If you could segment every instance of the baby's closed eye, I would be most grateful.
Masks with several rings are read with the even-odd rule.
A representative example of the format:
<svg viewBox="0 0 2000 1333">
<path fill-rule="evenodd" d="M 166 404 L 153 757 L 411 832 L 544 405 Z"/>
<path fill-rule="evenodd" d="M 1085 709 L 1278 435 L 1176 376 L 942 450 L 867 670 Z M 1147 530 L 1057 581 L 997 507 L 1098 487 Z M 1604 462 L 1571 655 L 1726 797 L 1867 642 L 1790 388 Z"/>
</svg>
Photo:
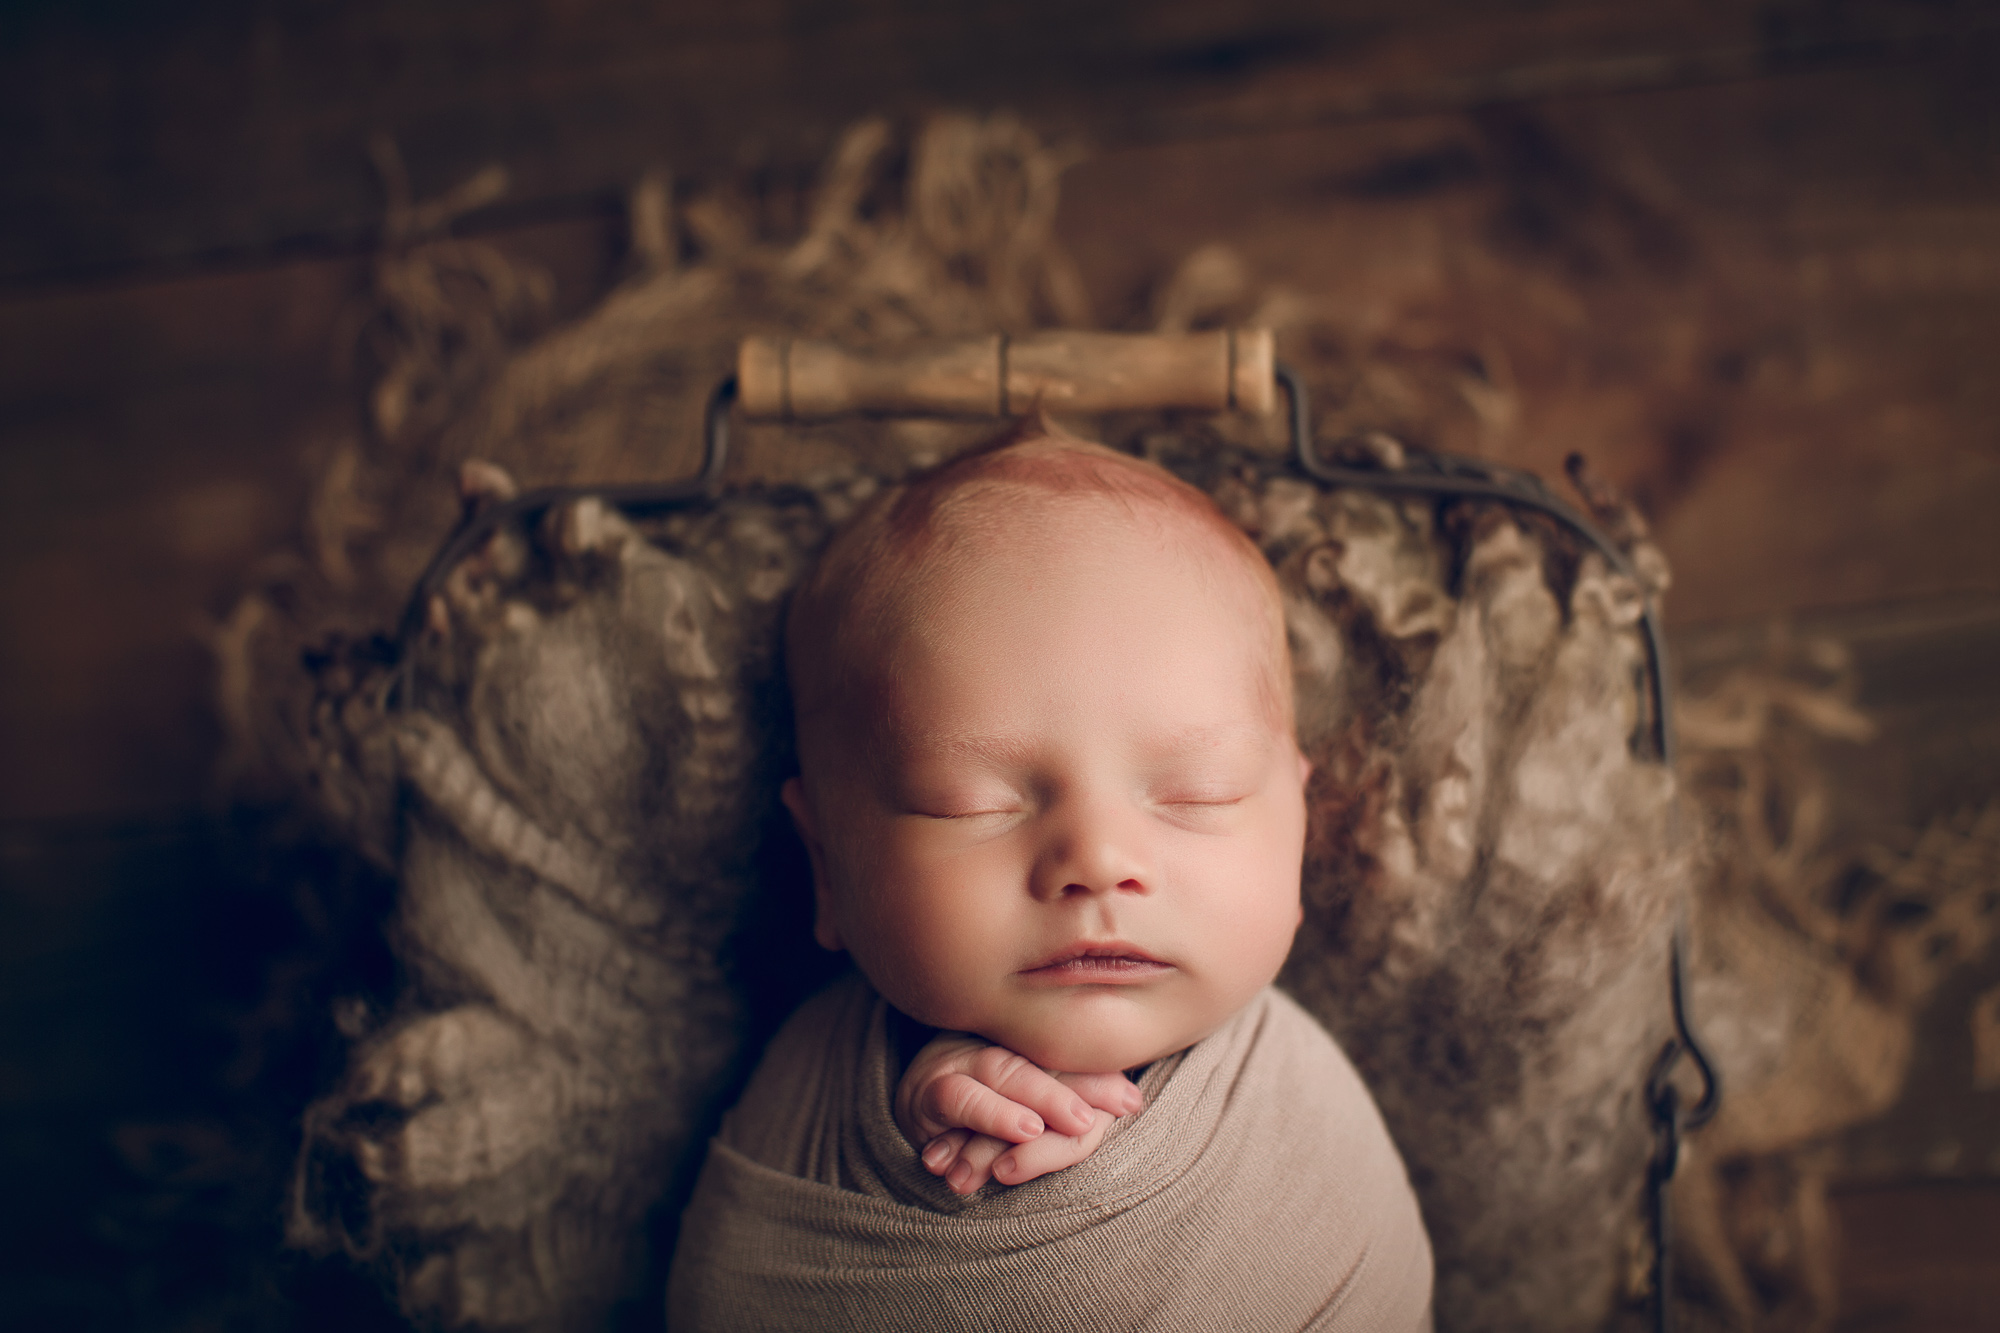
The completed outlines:
<svg viewBox="0 0 2000 1333">
<path fill-rule="evenodd" d="M 1003 825 L 1023 816 L 1027 809 L 1022 801 L 913 801 L 904 807 L 904 815 L 936 825 L 961 825 L 967 829 L 983 829 L 989 825 Z"/>
<path fill-rule="evenodd" d="M 967 823 L 1008 818 L 1022 813 L 1018 807 L 989 807 L 985 808 L 958 809 L 948 808 L 920 810 L 912 812 L 930 820 Z"/>
<path fill-rule="evenodd" d="M 890 796 L 893 805 L 904 814 L 934 820 L 961 820 L 1019 814 L 1028 802 L 1011 784 L 993 780 L 962 781 L 906 780 L 895 784 Z"/>
<path fill-rule="evenodd" d="M 1158 800 L 1153 803 L 1158 817 L 1172 825 L 1195 833 L 1225 833 L 1237 827 L 1250 799 L 1247 795 L 1219 798 Z"/>
<path fill-rule="evenodd" d="M 1211 786 L 1179 787 L 1154 792 L 1152 799 L 1156 804 L 1224 806 L 1237 804 L 1247 799 L 1254 791 L 1246 785 L 1232 784 L 1216 784 Z"/>
<path fill-rule="evenodd" d="M 908 794 L 902 803 L 907 813 L 929 819 L 946 820 L 961 820 L 1020 814 L 1027 804 L 1017 793 L 1004 790 L 975 790 L 914 791 Z"/>
<path fill-rule="evenodd" d="M 1147 797 L 1153 804 L 1175 806 L 1228 806 L 1238 804 L 1252 797 L 1260 789 L 1262 774 L 1247 764 L 1205 764 L 1198 766 L 1177 766 L 1151 776 L 1147 784 Z"/>
</svg>

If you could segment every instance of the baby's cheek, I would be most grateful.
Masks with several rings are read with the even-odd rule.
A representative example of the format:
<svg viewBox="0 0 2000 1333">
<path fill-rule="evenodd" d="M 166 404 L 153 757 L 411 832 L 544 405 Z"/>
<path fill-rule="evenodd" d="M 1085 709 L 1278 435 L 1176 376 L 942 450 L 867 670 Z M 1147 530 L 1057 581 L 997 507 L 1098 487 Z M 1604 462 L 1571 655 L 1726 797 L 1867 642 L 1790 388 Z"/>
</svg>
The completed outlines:
<svg viewBox="0 0 2000 1333">
<path fill-rule="evenodd" d="M 1201 951 L 1220 985 L 1246 999 L 1274 979 L 1285 960 L 1304 915 L 1295 870 L 1288 874 L 1281 865 L 1261 866 L 1262 874 L 1250 873 L 1239 862 L 1239 871 L 1228 891 L 1216 897 L 1198 930 Z"/>
<path fill-rule="evenodd" d="M 937 1027 L 963 1031 L 971 1026 L 977 999 L 987 987 L 989 973 L 997 963 L 991 943 L 981 947 L 981 933 L 974 922 L 961 920 L 951 906 L 930 898 L 884 902 L 872 917 L 865 939 L 850 945 L 858 962 L 876 988 L 912 1018 Z"/>
</svg>

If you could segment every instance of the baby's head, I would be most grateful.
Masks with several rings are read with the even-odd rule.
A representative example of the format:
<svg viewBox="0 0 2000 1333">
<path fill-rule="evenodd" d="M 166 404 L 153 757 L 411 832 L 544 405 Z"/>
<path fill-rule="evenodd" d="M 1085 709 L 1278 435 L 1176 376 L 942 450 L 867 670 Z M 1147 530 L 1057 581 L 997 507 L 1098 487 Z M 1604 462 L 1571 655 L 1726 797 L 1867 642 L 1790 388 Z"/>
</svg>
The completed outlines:
<svg viewBox="0 0 2000 1333">
<path fill-rule="evenodd" d="M 1153 465 L 1043 429 L 1033 436 L 965 457 L 878 498 L 837 537 L 792 603 L 787 645 L 803 775 L 783 790 L 812 856 L 819 942 L 847 950 L 884 998 L 923 1024 L 976 1033 L 1054 1070 L 1104 1072 L 1133 1067 L 1186 1047 L 1217 1029 L 1276 975 L 1298 924 L 1306 765 L 1294 742 L 1289 664 L 1278 588 L 1266 561 L 1205 495 Z"/>
</svg>

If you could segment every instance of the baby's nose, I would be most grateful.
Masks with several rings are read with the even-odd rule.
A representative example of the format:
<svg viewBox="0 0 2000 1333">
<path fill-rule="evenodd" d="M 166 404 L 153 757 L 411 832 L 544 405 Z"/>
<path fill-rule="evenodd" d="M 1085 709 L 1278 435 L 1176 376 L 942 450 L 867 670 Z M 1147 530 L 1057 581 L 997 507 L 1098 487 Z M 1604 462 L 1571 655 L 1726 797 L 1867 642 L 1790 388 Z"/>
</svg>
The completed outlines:
<svg viewBox="0 0 2000 1333">
<path fill-rule="evenodd" d="M 1140 822 L 1116 808 L 1078 810 L 1053 830 L 1035 877 L 1036 896 L 1049 899 L 1115 892 L 1147 892 L 1151 887 L 1154 874 Z"/>
</svg>

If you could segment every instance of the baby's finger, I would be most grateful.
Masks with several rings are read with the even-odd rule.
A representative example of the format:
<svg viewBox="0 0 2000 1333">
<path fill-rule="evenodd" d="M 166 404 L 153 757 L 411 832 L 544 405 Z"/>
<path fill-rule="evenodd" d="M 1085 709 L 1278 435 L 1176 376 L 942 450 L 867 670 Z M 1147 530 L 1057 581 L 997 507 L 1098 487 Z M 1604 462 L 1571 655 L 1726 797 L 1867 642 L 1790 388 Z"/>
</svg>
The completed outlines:
<svg viewBox="0 0 2000 1333">
<path fill-rule="evenodd" d="M 1038 1114 L 1049 1127 L 1063 1134 L 1080 1134 L 1089 1131 L 1092 1107 L 1056 1077 L 1025 1058 L 1002 1047 L 988 1046 L 973 1056 L 970 1073 L 975 1080 L 1013 1102 Z"/>
<path fill-rule="evenodd" d="M 932 1175 L 944 1175 L 957 1158 L 963 1146 L 972 1136 L 967 1130 L 958 1129 L 948 1131 L 931 1140 L 924 1148 L 920 1158 Z"/>
<path fill-rule="evenodd" d="M 1028 1108 L 1013 1101 L 976 1078 L 956 1072 L 933 1079 L 918 1095 L 916 1110 L 922 1128 L 932 1137 L 948 1129 L 964 1129 L 1012 1142 L 1024 1142 L 1044 1132 L 1044 1119 Z"/>
<path fill-rule="evenodd" d="M 1064 1073 L 1055 1076 L 1091 1106 L 1116 1116 L 1130 1115 L 1144 1108 L 1144 1099 L 1137 1086 L 1121 1073 L 1114 1072 L 1099 1074 Z"/>
<path fill-rule="evenodd" d="M 945 1178 L 950 1188 L 960 1195 L 970 1194 L 986 1183 L 992 1176 L 992 1163 L 1013 1145 L 986 1135 L 975 1135 L 959 1150 L 958 1159 L 950 1168 Z"/>
<path fill-rule="evenodd" d="M 1116 1117 L 1107 1112 L 1094 1111 L 1092 1128 L 1083 1135 L 1071 1136 L 1047 1133 L 1028 1143 L 1013 1146 L 995 1159 L 991 1167 L 994 1178 L 1004 1185 L 1017 1185 L 1081 1162 L 1097 1149 Z"/>
</svg>

